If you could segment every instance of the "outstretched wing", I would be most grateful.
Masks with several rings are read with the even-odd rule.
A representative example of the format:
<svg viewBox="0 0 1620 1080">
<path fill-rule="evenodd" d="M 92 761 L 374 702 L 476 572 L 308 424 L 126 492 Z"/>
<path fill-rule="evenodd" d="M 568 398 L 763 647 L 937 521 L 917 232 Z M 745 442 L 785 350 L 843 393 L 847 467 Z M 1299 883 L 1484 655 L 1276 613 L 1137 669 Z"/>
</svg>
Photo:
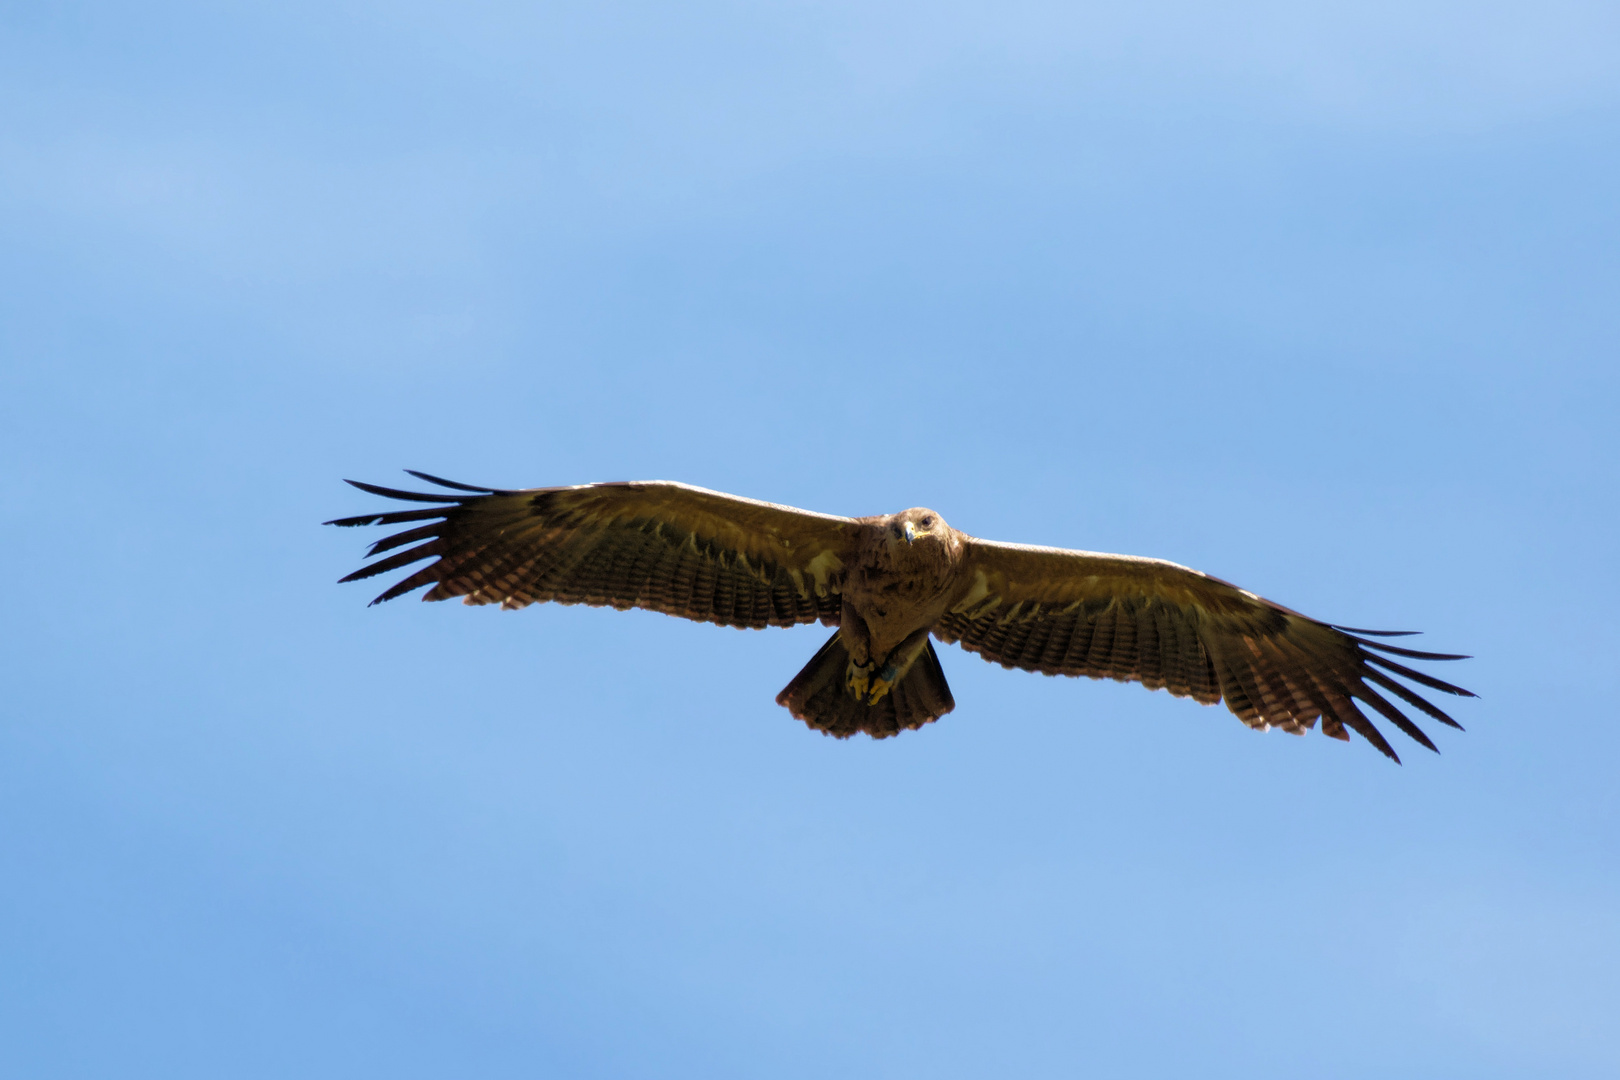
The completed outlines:
<svg viewBox="0 0 1620 1080">
<path fill-rule="evenodd" d="M 1315 621 L 1206 574 L 1160 560 L 990 542 L 965 537 L 965 588 L 936 628 L 936 635 L 1005 665 L 1038 672 L 1132 681 L 1211 705 L 1222 700 L 1247 725 L 1261 729 L 1274 726 L 1302 735 L 1320 718 L 1324 734 L 1343 740 L 1351 728 L 1395 761 L 1399 757 L 1355 702 L 1361 701 L 1432 751 L 1434 744 L 1382 691 L 1452 728 L 1461 725 L 1391 675 L 1446 693 L 1474 697 L 1470 692 L 1404 666 L 1384 654 L 1424 660 L 1451 660 L 1465 657 L 1403 649 L 1367 638 L 1402 635 L 1338 627 Z"/>
<path fill-rule="evenodd" d="M 835 626 L 841 611 L 838 584 L 844 550 L 855 526 L 850 520 L 732 496 L 672 482 L 627 482 L 506 491 L 468 486 L 411 471 L 414 476 L 450 490 L 453 494 L 406 492 L 349 480 L 363 491 L 407 501 L 446 504 L 429 508 L 359 515 L 326 523 L 341 526 L 413 524 L 373 544 L 367 557 L 406 547 L 345 577 L 343 581 L 364 579 L 434 557 L 435 561 L 386 589 L 373 604 L 430 585 L 425 601 L 464 596 L 464 602 L 516 608 L 543 601 L 647 609 L 723 625 L 754 628 L 820 621 Z"/>
</svg>

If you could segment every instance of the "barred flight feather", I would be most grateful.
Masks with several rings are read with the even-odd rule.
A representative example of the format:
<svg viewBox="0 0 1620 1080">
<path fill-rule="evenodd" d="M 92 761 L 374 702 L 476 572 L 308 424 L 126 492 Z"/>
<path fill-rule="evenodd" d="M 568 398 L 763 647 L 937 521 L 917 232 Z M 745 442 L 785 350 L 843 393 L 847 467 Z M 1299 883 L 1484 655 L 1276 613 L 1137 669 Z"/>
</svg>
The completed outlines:
<svg viewBox="0 0 1620 1080">
<path fill-rule="evenodd" d="M 362 580 L 434 558 L 374 599 L 376 604 L 428 586 L 427 601 L 461 597 L 466 603 L 520 607 L 546 601 L 653 610 L 739 628 L 818 622 L 836 624 L 841 611 L 837 591 L 818 581 L 811 563 L 841 539 L 842 520 L 815 516 L 811 534 L 792 542 L 773 541 L 768 550 L 743 550 L 720 535 L 702 533 L 704 519 L 715 519 L 717 533 L 728 530 L 723 513 L 735 501 L 758 518 L 802 513 L 674 484 L 589 485 L 573 488 L 512 490 L 474 487 L 412 471 L 420 479 L 468 495 L 416 492 L 351 481 L 361 491 L 401 500 L 442 504 L 429 509 L 352 516 L 329 523 L 343 526 L 411 524 L 409 528 L 373 543 L 370 556 L 387 555 L 346 576 L 345 581 Z M 791 565 L 782 565 L 783 555 L 795 557 Z"/>
</svg>

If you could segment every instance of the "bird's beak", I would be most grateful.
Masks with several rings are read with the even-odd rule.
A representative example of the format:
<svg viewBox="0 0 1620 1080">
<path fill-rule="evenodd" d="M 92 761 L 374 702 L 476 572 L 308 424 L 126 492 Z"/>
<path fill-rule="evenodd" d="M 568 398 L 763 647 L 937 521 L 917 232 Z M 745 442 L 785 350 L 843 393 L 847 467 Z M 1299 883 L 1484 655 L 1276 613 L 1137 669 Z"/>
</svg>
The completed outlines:
<svg viewBox="0 0 1620 1080">
<path fill-rule="evenodd" d="M 904 532 L 905 538 L 908 544 L 913 543 L 917 534 L 914 525 L 908 521 L 904 526 Z"/>
</svg>

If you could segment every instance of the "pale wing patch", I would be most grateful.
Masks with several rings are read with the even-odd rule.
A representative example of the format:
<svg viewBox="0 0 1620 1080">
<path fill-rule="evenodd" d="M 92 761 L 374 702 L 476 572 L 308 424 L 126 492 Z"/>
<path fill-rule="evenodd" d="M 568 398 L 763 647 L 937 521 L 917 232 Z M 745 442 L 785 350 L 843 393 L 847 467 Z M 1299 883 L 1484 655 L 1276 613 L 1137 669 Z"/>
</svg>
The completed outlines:
<svg viewBox="0 0 1620 1080">
<path fill-rule="evenodd" d="M 815 581 L 817 595 L 825 596 L 829 593 L 828 582 L 830 576 L 843 569 L 843 561 L 832 551 L 824 551 L 815 557 L 807 564 L 806 568 Z"/>
<path fill-rule="evenodd" d="M 971 588 L 965 596 L 950 609 L 953 614 L 963 615 L 970 619 L 974 619 L 999 605 L 1000 598 L 991 596 L 987 574 L 982 570 L 976 570 Z"/>
</svg>

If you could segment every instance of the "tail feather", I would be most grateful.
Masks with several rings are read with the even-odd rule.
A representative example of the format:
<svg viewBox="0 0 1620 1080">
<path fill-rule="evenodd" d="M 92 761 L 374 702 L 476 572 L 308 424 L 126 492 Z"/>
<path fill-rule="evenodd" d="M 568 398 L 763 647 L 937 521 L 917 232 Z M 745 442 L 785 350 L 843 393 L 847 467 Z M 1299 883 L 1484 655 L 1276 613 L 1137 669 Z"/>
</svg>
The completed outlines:
<svg viewBox="0 0 1620 1080">
<path fill-rule="evenodd" d="M 842 739 L 863 731 L 875 738 L 883 738 L 919 727 L 953 710 L 955 704 L 931 641 L 900 681 L 874 705 L 857 699 L 846 690 L 845 677 L 850 657 L 837 631 L 778 696 L 776 701 L 811 727 Z"/>
</svg>

